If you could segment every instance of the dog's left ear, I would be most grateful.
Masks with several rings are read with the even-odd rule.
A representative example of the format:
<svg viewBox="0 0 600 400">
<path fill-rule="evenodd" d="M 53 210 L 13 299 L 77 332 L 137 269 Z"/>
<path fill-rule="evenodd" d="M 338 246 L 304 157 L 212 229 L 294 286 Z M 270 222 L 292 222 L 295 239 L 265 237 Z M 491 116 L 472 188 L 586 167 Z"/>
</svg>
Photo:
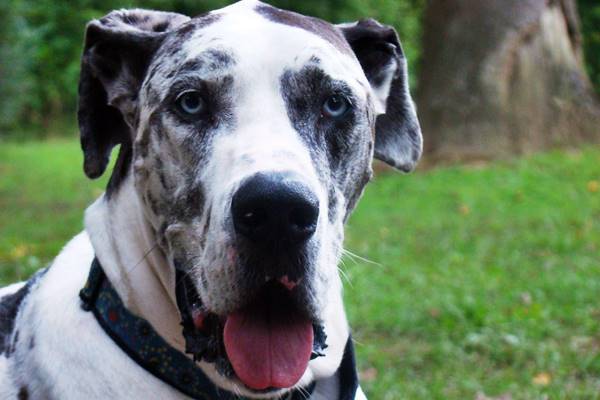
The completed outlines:
<svg viewBox="0 0 600 400">
<path fill-rule="evenodd" d="M 136 115 L 138 93 L 153 55 L 161 44 L 168 32 L 188 21 L 189 17 L 178 14 L 137 9 L 113 11 L 101 19 L 91 21 L 87 26 L 80 73 L 78 115 L 82 148 L 84 152 L 84 171 L 89 178 L 96 178 L 102 175 L 108 165 L 111 149 L 118 144 L 130 145 L 133 133 L 130 131 Z"/>
<path fill-rule="evenodd" d="M 413 101 L 410 95 L 406 61 L 397 32 L 392 27 L 383 25 L 372 19 L 366 19 L 355 23 L 338 25 L 359 61 L 376 97 L 375 101 L 380 113 L 376 122 L 375 157 L 405 172 L 409 172 L 414 169 L 422 153 L 422 136 Z"/>
</svg>

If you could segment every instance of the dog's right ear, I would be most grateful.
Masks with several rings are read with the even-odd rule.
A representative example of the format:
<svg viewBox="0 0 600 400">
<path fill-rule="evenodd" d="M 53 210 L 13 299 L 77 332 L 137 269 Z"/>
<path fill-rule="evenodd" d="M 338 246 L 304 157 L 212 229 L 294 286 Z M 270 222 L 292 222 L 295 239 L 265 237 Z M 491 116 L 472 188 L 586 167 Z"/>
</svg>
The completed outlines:
<svg viewBox="0 0 600 400">
<path fill-rule="evenodd" d="M 131 127 L 137 112 L 137 97 L 151 59 L 169 31 L 190 20 L 189 17 L 179 14 L 137 9 L 113 11 L 101 19 L 91 21 L 87 26 L 81 65 L 79 89 L 78 117 L 84 160 L 84 170 L 87 176 L 94 179 L 102 175 L 108 165 L 111 149 L 118 144 L 126 145 L 131 143 L 132 137 Z"/>
<path fill-rule="evenodd" d="M 408 82 L 407 62 L 396 30 L 390 26 L 383 25 L 372 19 L 365 19 L 355 23 L 338 25 L 361 65 L 370 84 L 374 91 L 375 97 L 380 109 L 383 113 L 377 117 L 375 140 L 375 157 L 405 172 L 409 172 L 414 169 L 422 153 L 422 135 L 414 104 L 409 91 Z"/>
</svg>

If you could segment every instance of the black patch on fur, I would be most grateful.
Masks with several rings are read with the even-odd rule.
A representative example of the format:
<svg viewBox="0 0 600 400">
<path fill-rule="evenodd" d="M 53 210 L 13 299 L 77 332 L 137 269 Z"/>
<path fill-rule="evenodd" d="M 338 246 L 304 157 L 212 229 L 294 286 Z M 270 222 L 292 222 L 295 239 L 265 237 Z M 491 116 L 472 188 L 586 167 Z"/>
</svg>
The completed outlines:
<svg viewBox="0 0 600 400">
<path fill-rule="evenodd" d="M 179 42 L 189 39 L 197 30 L 205 28 L 220 20 L 222 16 L 219 14 L 205 13 L 195 17 L 187 24 L 183 25 L 176 31 L 176 35 Z"/>
<path fill-rule="evenodd" d="M 177 221 L 188 221 L 195 217 L 200 217 L 205 203 L 205 198 L 204 191 L 200 183 L 196 183 L 190 185 L 185 191 L 180 198 L 176 199 L 175 206 L 173 209 L 175 217 Z"/>
<path fill-rule="evenodd" d="M 21 306 L 25 298 L 29 293 L 33 285 L 37 283 L 42 276 L 47 272 L 48 268 L 46 268 L 39 271 L 27 281 L 25 285 L 16 292 L 2 297 L 0 299 L 0 355 L 7 351 L 7 358 L 9 352 L 12 352 L 10 340 L 14 327 L 16 317 Z M 14 342 L 18 341 L 18 335 L 16 333 Z"/>
<path fill-rule="evenodd" d="M 361 193 L 371 173 L 371 157 L 372 129 L 373 121 L 369 121 L 369 114 L 363 110 L 358 98 L 354 96 L 347 84 L 332 79 L 317 65 L 311 64 L 298 71 L 285 71 L 280 82 L 281 90 L 292 125 L 305 143 L 311 154 L 316 171 L 320 174 L 320 178 L 330 194 L 328 216 L 331 221 L 340 214 L 339 206 L 335 193 L 340 192 L 345 198 L 347 208 L 343 215 L 349 214 Z M 344 117 L 333 119 L 323 115 L 322 106 L 331 94 L 343 94 L 354 106 Z"/>
<path fill-rule="evenodd" d="M 210 49 L 203 52 L 195 59 L 187 61 L 175 71 L 177 75 L 185 75 L 186 73 L 201 74 L 205 70 L 210 72 L 218 70 L 224 70 L 229 67 L 234 63 L 233 57 L 228 53 L 224 51 L 214 49 Z"/>
<path fill-rule="evenodd" d="M 17 397 L 18 400 L 28 400 L 29 398 L 29 394 L 28 390 L 26 386 L 22 386 L 19 390 Z"/>
<path fill-rule="evenodd" d="M 335 220 L 337 215 L 338 200 L 336 192 L 333 188 L 330 188 L 328 194 L 328 214 L 329 222 L 333 224 Z"/>
<path fill-rule="evenodd" d="M 10 341 L 14 327 L 16 317 L 23 301 L 29 292 L 30 286 L 28 283 L 16 292 L 5 296 L 0 299 L 0 354 L 6 353 L 7 358 L 12 352 L 12 345 Z"/>
<path fill-rule="evenodd" d="M 346 181 L 350 180 L 351 185 L 347 185 L 344 193 L 346 200 L 346 211 L 343 220 L 345 223 L 356 206 L 364 188 L 370 181 L 373 173 L 369 163 L 363 168 L 351 168 L 348 175 L 346 175 Z"/>
<path fill-rule="evenodd" d="M 323 20 L 284 10 L 279 9 L 266 4 L 258 4 L 255 10 L 261 15 L 270 21 L 294 27 L 299 28 L 312 33 L 324 39 L 334 45 L 340 51 L 347 54 L 353 53 L 347 42 L 337 27 Z"/>
<path fill-rule="evenodd" d="M 196 27 L 194 23 L 189 23 L 185 24 L 175 32 L 176 37 L 178 41 L 183 41 L 189 39 L 189 38 L 193 33 L 196 29 Z"/>
<path fill-rule="evenodd" d="M 193 60 L 187 61 L 176 71 L 177 73 L 182 74 L 189 72 L 196 72 L 200 70 L 204 65 L 204 61 L 202 58 L 198 58 Z"/>
<path fill-rule="evenodd" d="M 324 153 L 327 155 L 327 162 L 331 170 L 337 170 L 348 156 L 352 149 L 348 148 L 357 140 L 353 136 L 354 128 L 360 118 L 361 111 L 357 109 L 350 110 L 346 116 L 338 119 L 327 118 L 323 114 L 322 108 L 328 97 L 334 94 L 342 94 L 355 103 L 356 101 L 350 88 L 343 82 L 333 80 L 321 69 L 317 66 L 307 66 L 299 71 L 285 71 L 281 79 L 281 90 L 287 107 L 288 115 L 294 127 L 308 146 L 316 163 L 318 157 Z"/>
<path fill-rule="evenodd" d="M 156 74 L 160 69 L 163 66 L 159 63 L 155 63 L 150 69 L 148 72 L 147 77 L 146 79 L 151 80 L 153 79 Z M 147 94 L 148 96 L 148 93 Z"/>
<path fill-rule="evenodd" d="M 107 186 L 106 195 L 107 199 L 110 199 L 111 195 L 116 192 L 129 173 L 130 168 L 131 170 L 132 150 L 130 142 L 126 142 L 121 144 L 117 161 L 114 167 L 113 172 L 110 178 Z"/>
<path fill-rule="evenodd" d="M 152 27 L 153 32 L 161 33 L 166 31 L 169 27 L 170 25 L 171 24 L 167 21 L 156 24 L 153 28 Z"/>
<path fill-rule="evenodd" d="M 158 200 L 154 198 L 154 197 L 149 191 L 144 198 L 146 199 L 149 204 L 150 208 L 154 214 L 158 216 L 163 214 L 162 213 L 162 209 Z"/>
<path fill-rule="evenodd" d="M 6 350 L 6 357 L 9 358 L 15 351 L 19 341 L 20 330 L 15 330 L 15 331 L 12 342 L 9 345 Z"/>
<path fill-rule="evenodd" d="M 208 58 L 211 62 L 209 68 L 213 70 L 227 68 L 233 63 L 233 59 L 230 54 L 226 52 L 212 49 L 206 51 L 204 56 Z"/>
<path fill-rule="evenodd" d="M 157 171 L 157 172 L 159 176 L 159 180 L 164 191 L 171 191 L 171 187 L 168 183 L 166 178 L 164 172 L 160 170 Z"/>
</svg>

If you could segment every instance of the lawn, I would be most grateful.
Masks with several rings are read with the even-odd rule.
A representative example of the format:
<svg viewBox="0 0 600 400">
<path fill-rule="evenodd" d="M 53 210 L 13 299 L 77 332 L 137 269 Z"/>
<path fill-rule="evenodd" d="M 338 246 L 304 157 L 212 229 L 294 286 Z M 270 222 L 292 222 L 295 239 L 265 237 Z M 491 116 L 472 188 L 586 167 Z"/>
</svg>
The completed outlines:
<svg viewBox="0 0 600 400">
<path fill-rule="evenodd" d="M 374 180 L 349 224 L 346 247 L 357 256 L 347 256 L 344 262 L 347 307 L 355 335 L 363 384 L 371 399 L 600 399 L 600 149 L 590 147 L 581 151 L 556 152 L 487 165 L 441 168 L 405 176 L 387 173 Z M 20 144 L 0 143 L 0 283 L 26 278 L 32 271 L 50 261 L 68 239 L 82 228 L 83 209 L 100 193 L 105 181 L 91 183 L 84 178 L 78 144 L 71 141 Z"/>
</svg>

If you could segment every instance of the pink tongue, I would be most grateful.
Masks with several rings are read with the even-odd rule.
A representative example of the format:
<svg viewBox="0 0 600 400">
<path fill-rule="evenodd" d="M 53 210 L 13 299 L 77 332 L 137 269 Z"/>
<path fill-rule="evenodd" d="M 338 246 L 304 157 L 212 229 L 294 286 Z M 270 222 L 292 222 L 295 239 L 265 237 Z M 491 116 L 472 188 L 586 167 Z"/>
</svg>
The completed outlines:
<svg viewBox="0 0 600 400">
<path fill-rule="evenodd" d="M 259 300 L 247 308 L 234 313 L 227 317 L 224 330 L 224 342 L 227 355 L 239 379 L 248 387 L 255 390 L 261 390 L 269 388 L 288 388 L 293 386 L 300 380 L 308 365 L 312 351 L 313 341 L 313 330 L 311 321 L 303 317 L 291 315 L 293 311 L 276 301 Z"/>
</svg>

